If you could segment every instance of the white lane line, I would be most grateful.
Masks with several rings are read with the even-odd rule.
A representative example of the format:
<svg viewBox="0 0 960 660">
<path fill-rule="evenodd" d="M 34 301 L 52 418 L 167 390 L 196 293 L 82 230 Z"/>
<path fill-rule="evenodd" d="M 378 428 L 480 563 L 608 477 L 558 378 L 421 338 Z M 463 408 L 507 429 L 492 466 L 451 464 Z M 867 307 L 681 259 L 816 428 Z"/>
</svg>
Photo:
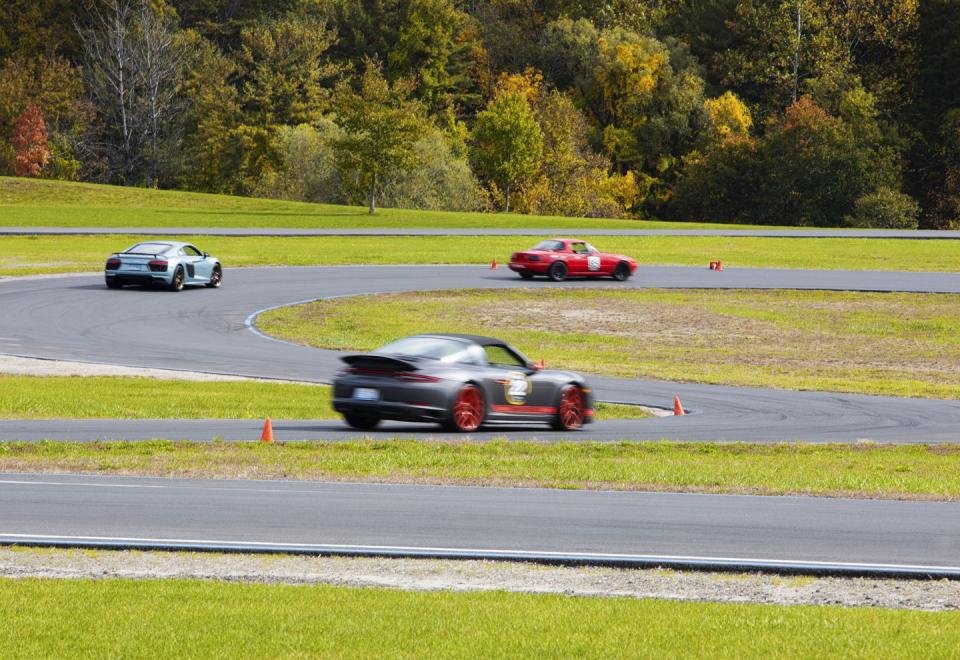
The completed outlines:
<svg viewBox="0 0 960 660">
<path fill-rule="evenodd" d="M 960 567 L 904 564 L 862 563 L 831 561 L 786 560 L 782 559 L 671 555 L 625 554 L 586 552 L 566 552 L 531 550 L 487 549 L 423 546 L 400 546 L 353 544 L 289 543 L 266 541 L 240 541 L 196 539 L 32 534 L 0 533 L 0 541 L 20 540 L 27 541 L 59 541 L 156 544 L 174 544 L 239 548 L 316 549 L 355 551 L 383 552 L 480 554 L 494 556 L 553 558 L 597 558 L 609 560 L 647 561 L 701 562 L 731 564 L 770 564 L 779 566 L 864 568 L 874 570 L 951 571 L 960 571 Z"/>
</svg>

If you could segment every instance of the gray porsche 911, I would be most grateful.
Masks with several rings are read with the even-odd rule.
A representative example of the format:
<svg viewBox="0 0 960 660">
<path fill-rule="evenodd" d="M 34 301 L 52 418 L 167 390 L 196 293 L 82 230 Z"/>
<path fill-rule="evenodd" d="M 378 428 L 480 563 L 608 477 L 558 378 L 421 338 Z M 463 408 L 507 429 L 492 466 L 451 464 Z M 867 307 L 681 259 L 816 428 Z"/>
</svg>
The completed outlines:
<svg viewBox="0 0 960 660">
<path fill-rule="evenodd" d="M 120 288 L 127 284 L 161 284 L 174 291 L 179 291 L 188 285 L 202 285 L 213 288 L 220 287 L 223 278 L 222 267 L 218 259 L 188 243 L 162 240 L 140 242 L 121 252 L 112 254 L 106 261 L 104 274 L 106 286 L 112 289 Z"/>
<path fill-rule="evenodd" d="M 366 430 L 374 428 L 382 420 L 423 421 L 437 422 L 450 431 L 471 432 L 486 424 L 547 423 L 557 430 L 574 430 L 593 420 L 593 395 L 585 379 L 576 373 L 538 368 L 519 352 L 501 340 L 473 335 L 437 333 L 410 336 L 390 343 L 370 353 L 350 355 L 341 358 L 348 366 L 338 374 L 333 383 L 333 406 L 351 427 Z"/>
</svg>

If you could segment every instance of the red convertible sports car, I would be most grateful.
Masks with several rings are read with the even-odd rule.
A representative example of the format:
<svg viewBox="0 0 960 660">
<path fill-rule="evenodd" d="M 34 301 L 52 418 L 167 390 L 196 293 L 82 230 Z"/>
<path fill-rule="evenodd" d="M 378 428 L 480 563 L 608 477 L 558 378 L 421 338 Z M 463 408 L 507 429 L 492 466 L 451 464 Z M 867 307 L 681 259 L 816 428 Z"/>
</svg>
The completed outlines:
<svg viewBox="0 0 960 660">
<path fill-rule="evenodd" d="M 607 276 L 619 281 L 627 280 L 638 269 L 635 259 L 622 255 L 602 253 L 585 241 L 567 238 L 554 238 L 543 241 L 530 250 L 513 253 L 508 267 L 526 280 L 536 275 L 544 275 L 555 281 L 562 281 L 569 276 L 580 277 Z"/>
</svg>

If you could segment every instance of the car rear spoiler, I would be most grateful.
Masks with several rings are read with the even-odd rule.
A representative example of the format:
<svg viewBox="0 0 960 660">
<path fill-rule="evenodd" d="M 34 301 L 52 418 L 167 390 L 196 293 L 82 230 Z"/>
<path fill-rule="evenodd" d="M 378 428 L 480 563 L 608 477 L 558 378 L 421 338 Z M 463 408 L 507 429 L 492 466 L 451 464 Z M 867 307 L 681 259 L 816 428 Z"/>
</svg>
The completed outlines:
<svg viewBox="0 0 960 660">
<path fill-rule="evenodd" d="M 413 363 L 397 358 L 387 356 L 372 354 L 355 354 L 340 357 L 340 359 L 347 364 L 353 367 L 379 369 L 389 369 L 403 371 L 414 371 L 419 368 Z"/>
</svg>

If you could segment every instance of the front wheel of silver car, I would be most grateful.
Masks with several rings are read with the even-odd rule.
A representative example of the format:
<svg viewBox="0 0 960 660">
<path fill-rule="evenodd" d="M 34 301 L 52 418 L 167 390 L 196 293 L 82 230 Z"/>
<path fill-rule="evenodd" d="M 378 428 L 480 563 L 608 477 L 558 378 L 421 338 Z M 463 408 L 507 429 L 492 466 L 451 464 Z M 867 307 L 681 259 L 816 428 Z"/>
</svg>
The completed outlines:
<svg viewBox="0 0 960 660">
<path fill-rule="evenodd" d="M 209 283 L 206 286 L 210 288 L 220 288 L 222 281 L 222 272 L 221 267 L 218 265 L 214 267 Z"/>
<path fill-rule="evenodd" d="M 170 290 L 180 292 L 184 287 L 184 273 L 183 268 L 178 266 L 173 276 L 169 285 Z"/>
</svg>

